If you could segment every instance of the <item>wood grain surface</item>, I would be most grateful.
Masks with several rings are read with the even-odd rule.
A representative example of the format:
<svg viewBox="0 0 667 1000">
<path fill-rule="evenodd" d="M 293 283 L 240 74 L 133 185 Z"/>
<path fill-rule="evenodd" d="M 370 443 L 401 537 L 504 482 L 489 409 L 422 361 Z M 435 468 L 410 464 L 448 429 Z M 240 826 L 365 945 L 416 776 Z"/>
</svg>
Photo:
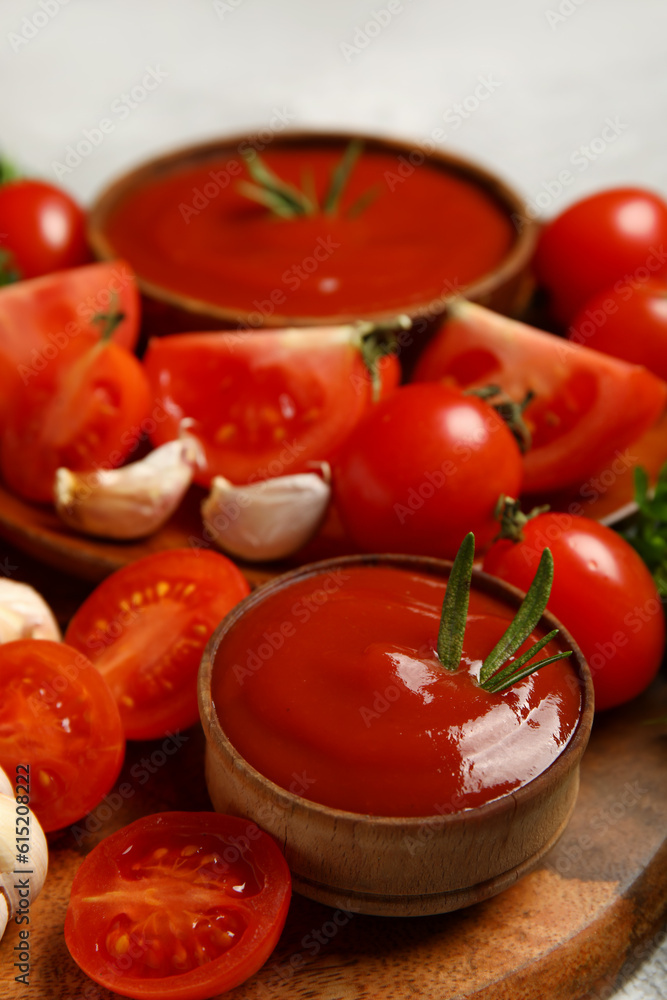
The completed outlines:
<svg viewBox="0 0 667 1000">
<path fill-rule="evenodd" d="M 501 1000 L 578 1000 L 583 997 L 605 1000 L 613 983 L 647 955 L 667 916 L 667 728 L 645 720 L 667 715 L 667 683 L 662 677 L 636 702 L 598 717 L 582 764 L 580 792 L 575 811 L 564 835 L 535 871 L 491 900 L 438 917 L 386 918 L 354 915 L 295 896 L 279 945 L 262 971 L 227 996 L 246 1000 L 294 998 L 329 1000 L 406 1000 L 410 998 Z M 203 773 L 204 738 L 199 726 L 187 731 L 177 752 L 163 760 L 160 741 L 131 744 L 117 787 L 127 785 L 119 808 L 99 807 L 88 818 L 50 842 L 50 869 L 44 891 L 31 907 L 31 967 L 29 988 L 14 982 L 13 953 L 19 927 L 11 923 L 0 945 L 0 996 L 6 1000 L 110 1000 L 115 995 L 88 980 L 67 954 L 62 929 L 72 878 L 84 855 L 104 836 L 142 815 L 165 809 L 210 809 Z M 65 620 L 90 586 L 82 580 L 48 571 L 8 545 L 1 554 L 15 576 L 40 585 Z"/>
</svg>

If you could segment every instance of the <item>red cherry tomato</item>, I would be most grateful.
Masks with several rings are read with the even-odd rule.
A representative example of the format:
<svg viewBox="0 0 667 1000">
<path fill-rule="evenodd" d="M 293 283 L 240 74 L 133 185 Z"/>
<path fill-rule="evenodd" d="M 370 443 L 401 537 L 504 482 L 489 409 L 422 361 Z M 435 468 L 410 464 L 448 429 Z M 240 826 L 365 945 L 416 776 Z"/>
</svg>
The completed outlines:
<svg viewBox="0 0 667 1000">
<path fill-rule="evenodd" d="M 636 364 L 641 364 L 667 381 L 667 285 L 651 282 L 632 289 L 607 289 L 587 302 L 573 320 L 567 334 L 570 340 Z"/>
<path fill-rule="evenodd" d="M 140 559 L 110 575 L 96 588 L 75 613 L 68 626 L 65 641 L 91 659 L 108 684 L 117 700 L 128 739 L 158 738 L 167 732 L 187 727 L 198 721 L 197 674 L 203 649 L 216 626 L 233 606 L 249 593 L 249 585 L 239 569 L 224 554 L 192 548 L 161 551 Z"/>
<path fill-rule="evenodd" d="M 0 767 L 13 774 L 18 763 L 29 765 L 31 806 L 45 831 L 61 829 L 85 816 L 112 787 L 119 773 L 124 758 L 125 740 L 120 716 L 113 696 L 103 679 L 86 657 L 67 645 L 49 640 L 26 639 L 0 645 Z"/>
<path fill-rule="evenodd" d="M 646 566 L 632 547 L 616 532 L 591 519 L 560 513 L 543 513 L 529 520 L 522 529 L 523 540 L 516 542 L 506 539 L 495 542 L 484 556 L 483 570 L 524 590 L 528 589 L 543 549 L 550 547 L 554 561 L 554 579 L 548 607 L 569 631 L 580 647 L 590 666 L 594 685 L 596 709 L 603 710 L 630 700 L 646 688 L 658 671 L 665 649 L 665 625 L 662 607 L 654 582 Z"/>
<path fill-rule="evenodd" d="M 27 179 L 19 179 L 0 185 L 0 228 L 2 248 L 12 252 L 12 261 L 22 278 L 31 278 L 84 264 L 91 259 L 85 233 L 85 215 L 81 207 L 64 191 L 48 183 Z"/>
<path fill-rule="evenodd" d="M 504 484 L 514 483 L 518 492 L 522 478 L 521 456 L 516 441 L 502 419 L 485 402 L 452 386 L 434 384 L 401 386 L 390 397 L 378 403 L 352 433 L 339 454 L 333 477 L 336 503 L 347 532 L 362 551 L 401 552 L 453 558 L 466 532 L 474 531 L 479 547 L 486 546 L 497 529 L 492 512 L 500 494 L 506 490 Z"/>
<path fill-rule="evenodd" d="M 167 812 L 145 816 L 104 839 L 85 857 L 74 879 L 65 920 L 65 941 L 73 959 L 92 980 L 118 994 L 144 1000 L 202 1000 L 232 989 L 255 973 L 265 963 L 277 943 L 286 918 L 291 892 L 291 879 L 286 861 L 272 838 L 248 820 L 214 813 Z"/>
<path fill-rule="evenodd" d="M 667 277 L 667 258 L 663 246 L 667 241 L 667 202 L 656 194 L 637 188 L 620 188 L 603 191 L 578 201 L 545 226 L 537 246 L 534 265 L 538 281 L 548 291 L 550 307 L 555 317 L 563 323 L 568 323 L 592 296 L 611 286 L 631 288 L 635 282 Z"/>
<path fill-rule="evenodd" d="M 373 402 L 372 382 L 363 359 L 360 336 L 352 326 L 332 328 L 264 331 L 243 334 L 213 333 L 175 335 L 150 341 L 144 360 L 153 394 L 164 407 L 165 418 L 158 423 L 153 439 L 156 446 L 178 437 L 180 420 L 185 416 L 195 420 L 191 430 L 204 445 L 208 466 L 197 478 L 206 486 L 215 475 L 222 475 L 237 484 L 310 470 L 309 462 L 329 460 Z M 380 396 L 396 387 L 400 369 L 395 355 L 387 355 L 378 366 Z"/>
</svg>

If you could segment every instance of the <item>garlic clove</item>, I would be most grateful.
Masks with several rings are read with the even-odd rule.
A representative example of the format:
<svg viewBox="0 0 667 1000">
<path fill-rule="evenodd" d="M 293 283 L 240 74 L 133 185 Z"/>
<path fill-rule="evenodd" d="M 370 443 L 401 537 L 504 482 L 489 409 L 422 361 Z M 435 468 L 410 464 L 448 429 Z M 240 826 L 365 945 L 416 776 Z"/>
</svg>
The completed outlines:
<svg viewBox="0 0 667 1000">
<path fill-rule="evenodd" d="M 58 624 L 51 610 L 39 593 L 30 585 L 12 580 L 0 578 L 0 643 L 27 638 L 61 641 L 61 634 Z"/>
<path fill-rule="evenodd" d="M 1 771 L 0 792 L 0 938 L 7 923 L 25 904 L 25 883 L 28 883 L 30 903 L 34 902 L 43 886 L 48 868 L 48 849 L 45 835 L 38 820 L 32 811 L 18 815 L 13 786 L 5 773 Z M 29 862 L 19 876 L 15 871 L 24 867 L 17 859 L 17 843 L 28 843 L 27 855 Z M 19 841 L 19 836 L 29 836 L 29 841 Z"/>
<path fill-rule="evenodd" d="M 209 495 L 202 504 L 202 514 L 205 526 L 214 542 L 228 554 L 249 561 L 268 561 L 283 558 L 297 551 L 317 532 L 325 516 L 331 498 L 331 486 L 318 473 L 302 473 L 267 480 L 237 487 L 223 477 L 214 477 Z"/>
<path fill-rule="evenodd" d="M 63 468 L 57 469 L 54 490 L 55 507 L 60 517 L 69 527 L 86 534 L 120 540 L 127 540 L 145 537 L 157 531 L 172 516 L 192 482 L 194 469 L 204 462 L 203 450 L 197 438 L 183 432 L 180 438 L 158 447 L 141 460 L 117 469 L 76 472 Z"/>
</svg>

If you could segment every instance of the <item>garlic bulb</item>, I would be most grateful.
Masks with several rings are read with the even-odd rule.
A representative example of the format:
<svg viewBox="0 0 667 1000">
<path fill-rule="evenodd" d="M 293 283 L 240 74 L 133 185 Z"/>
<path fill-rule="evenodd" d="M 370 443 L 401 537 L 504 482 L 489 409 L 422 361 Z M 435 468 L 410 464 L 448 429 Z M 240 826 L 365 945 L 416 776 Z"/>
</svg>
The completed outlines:
<svg viewBox="0 0 667 1000">
<path fill-rule="evenodd" d="M 0 768 L 0 938 L 9 920 L 18 915 L 18 922 L 27 925 L 27 919 L 20 919 L 28 916 L 31 903 L 36 899 L 44 884 L 48 865 L 48 850 L 45 835 L 36 817 L 23 802 L 14 800 L 14 790 L 7 775 Z M 20 800 L 23 796 L 24 786 L 30 780 L 18 769 L 16 788 Z M 17 859 L 25 856 L 26 862 Z"/>
<path fill-rule="evenodd" d="M 242 486 L 236 486 L 223 477 L 214 477 L 210 494 L 202 504 L 202 514 L 207 531 L 218 546 L 229 554 L 250 561 L 268 561 L 282 558 L 298 550 L 316 533 L 325 515 L 331 496 L 328 466 L 322 463 L 325 478 L 316 473 L 304 473 L 275 478 Z"/>
<path fill-rule="evenodd" d="M 12 580 L 0 578 L 0 643 L 26 638 L 45 639 L 60 641 L 61 635 L 58 624 L 51 610 L 37 591 L 29 585 Z"/>
<path fill-rule="evenodd" d="M 57 470 L 54 491 L 55 506 L 60 517 L 68 526 L 83 533 L 112 539 L 127 540 L 145 537 L 157 531 L 172 515 L 192 482 L 194 469 L 204 461 L 203 450 L 198 440 L 184 432 L 180 438 L 158 447 L 141 460 L 117 469 L 77 473 L 63 467 Z"/>
</svg>

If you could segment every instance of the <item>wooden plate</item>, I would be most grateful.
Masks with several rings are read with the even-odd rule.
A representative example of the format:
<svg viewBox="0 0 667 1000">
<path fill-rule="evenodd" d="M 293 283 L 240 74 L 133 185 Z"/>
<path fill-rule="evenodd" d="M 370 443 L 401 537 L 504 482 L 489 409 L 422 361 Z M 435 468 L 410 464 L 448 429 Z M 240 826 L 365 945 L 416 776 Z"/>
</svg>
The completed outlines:
<svg viewBox="0 0 667 1000">
<path fill-rule="evenodd" d="M 0 484 L 0 535 L 28 554 L 48 565 L 92 582 L 98 582 L 110 573 L 146 555 L 165 549 L 184 547 L 212 547 L 202 527 L 199 509 L 205 492 L 193 486 L 172 519 L 158 532 L 147 539 L 125 543 L 92 538 L 77 534 L 64 526 L 51 507 L 28 503 L 13 495 Z M 645 466 L 652 481 L 667 458 L 667 413 L 633 446 L 618 453 L 580 487 L 547 497 L 531 497 L 528 506 L 549 501 L 552 509 L 589 516 L 612 524 L 633 510 L 633 469 L 637 464 Z M 255 586 L 295 565 L 357 551 L 347 539 L 333 509 L 317 538 L 293 557 L 280 563 L 262 564 L 239 563 L 251 585 Z"/>
</svg>

